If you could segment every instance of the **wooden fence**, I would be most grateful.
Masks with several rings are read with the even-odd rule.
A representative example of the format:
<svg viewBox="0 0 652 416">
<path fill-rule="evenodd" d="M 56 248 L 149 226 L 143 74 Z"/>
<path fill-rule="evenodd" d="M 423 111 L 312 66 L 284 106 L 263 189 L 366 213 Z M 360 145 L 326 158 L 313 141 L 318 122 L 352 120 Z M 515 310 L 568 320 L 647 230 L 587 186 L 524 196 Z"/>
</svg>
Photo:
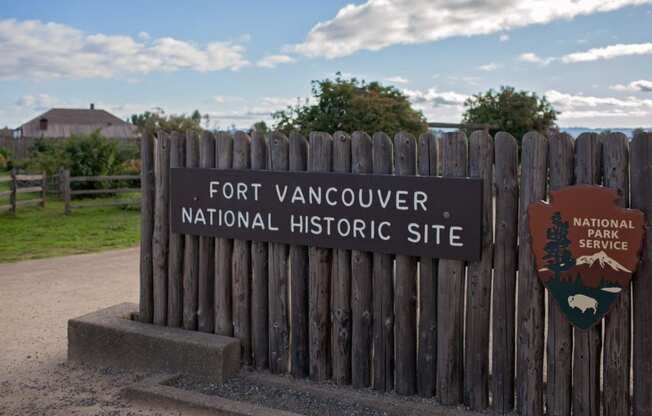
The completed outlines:
<svg viewBox="0 0 652 416">
<path fill-rule="evenodd" d="M 139 201 L 117 200 L 95 200 L 91 202 L 77 203 L 73 204 L 72 201 L 73 196 L 88 195 L 96 195 L 118 194 L 139 192 L 140 187 L 105 188 L 99 189 L 86 189 L 72 190 L 72 183 L 87 182 L 137 181 L 140 181 L 141 175 L 123 175 L 101 176 L 82 176 L 70 177 L 70 171 L 66 169 L 62 169 L 59 174 L 59 182 L 60 190 L 64 204 L 64 214 L 69 215 L 73 209 L 92 208 L 114 206 L 126 206 L 139 204 Z"/>
<path fill-rule="evenodd" d="M 44 173 L 39 175 L 21 174 L 17 174 L 16 170 L 12 170 L 9 177 L 0 177 L 0 183 L 9 183 L 10 187 L 9 191 L 0 191 L 0 198 L 9 197 L 9 204 L 0 205 L 0 212 L 4 212 L 8 211 L 16 215 L 17 208 L 21 206 L 38 205 L 41 207 L 45 207 L 47 196 L 47 175 Z M 25 199 L 19 199 L 18 195 L 27 193 L 39 193 L 41 198 Z M 36 182 L 40 185 L 32 185 Z"/>
<path fill-rule="evenodd" d="M 393 139 L 382 133 L 311 133 L 308 141 L 299 134 L 260 136 L 243 134 L 162 135 L 142 139 L 142 210 L 140 319 L 145 322 L 238 337 L 241 341 L 243 363 L 268 371 L 386 391 L 432 397 L 446 405 L 464 404 L 472 409 L 529 415 L 601 415 L 652 415 L 652 194 L 652 134 L 643 134 L 630 141 L 619 132 L 602 138 L 588 132 L 574 140 L 564 133 L 545 137 L 534 131 L 523 136 L 520 161 L 517 142 L 510 134 L 479 131 L 467 137 L 461 132 L 445 134 L 439 139 L 428 133 L 417 139 L 403 133 Z M 169 221 L 169 168 L 182 166 L 303 171 L 330 171 L 369 174 L 468 176 L 484 179 L 482 257 L 475 262 L 405 256 L 172 234 Z M 536 275 L 527 220 L 527 205 L 547 197 L 548 191 L 572 184 L 599 184 L 619 190 L 620 204 L 642 210 L 647 217 L 643 256 L 630 291 L 623 292 L 615 307 L 598 326 L 586 331 L 572 328 L 546 293 Z"/>
</svg>

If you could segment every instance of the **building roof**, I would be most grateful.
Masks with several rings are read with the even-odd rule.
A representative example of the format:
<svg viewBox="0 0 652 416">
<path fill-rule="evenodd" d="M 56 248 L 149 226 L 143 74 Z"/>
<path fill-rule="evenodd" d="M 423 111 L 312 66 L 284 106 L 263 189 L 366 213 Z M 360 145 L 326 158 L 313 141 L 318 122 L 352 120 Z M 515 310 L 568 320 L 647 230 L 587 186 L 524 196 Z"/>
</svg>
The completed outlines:
<svg viewBox="0 0 652 416">
<path fill-rule="evenodd" d="M 49 121 L 47 123 L 58 124 L 99 125 L 123 125 L 128 123 L 104 110 L 100 109 L 82 109 L 60 108 L 53 108 L 24 124 L 22 125 L 45 118 Z"/>
<path fill-rule="evenodd" d="M 22 137 L 33 137 L 64 138 L 79 134 L 89 134 L 96 130 L 100 130 L 101 134 L 107 137 L 116 138 L 134 138 L 138 136 L 137 127 L 115 116 L 104 110 L 96 109 L 91 105 L 91 109 L 54 108 L 44 113 L 21 125 L 20 129 Z M 44 128 L 41 124 L 41 120 L 47 120 Z"/>
</svg>

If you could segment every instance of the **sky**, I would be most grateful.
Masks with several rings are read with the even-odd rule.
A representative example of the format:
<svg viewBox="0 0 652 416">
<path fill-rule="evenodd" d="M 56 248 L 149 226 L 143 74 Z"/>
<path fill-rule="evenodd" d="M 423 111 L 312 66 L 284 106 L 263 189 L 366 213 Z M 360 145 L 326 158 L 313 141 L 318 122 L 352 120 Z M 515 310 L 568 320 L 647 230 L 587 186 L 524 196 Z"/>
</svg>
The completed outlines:
<svg viewBox="0 0 652 416">
<path fill-rule="evenodd" d="M 167 114 L 189 113 L 196 109 L 209 116 L 209 128 L 248 127 L 258 120 L 271 121 L 271 113 L 310 96 L 311 81 L 334 76 L 339 71 L 345 76 L 392 85 L 404 92 L 431 122 L 460 122 L 465 98 L 505 84 L 544 95 L 560 113 L 558 123 L 561 127 L 652 127 L 652 0 L 373 0 L 355 2 L 335 0 L 269 1 L 90 1 L 0 0 L 0 126 L 16 127 L 52 107 L 87 108 L 90 102 L 123 118 L 142 111 L 163 111 Z"/>
</svg>

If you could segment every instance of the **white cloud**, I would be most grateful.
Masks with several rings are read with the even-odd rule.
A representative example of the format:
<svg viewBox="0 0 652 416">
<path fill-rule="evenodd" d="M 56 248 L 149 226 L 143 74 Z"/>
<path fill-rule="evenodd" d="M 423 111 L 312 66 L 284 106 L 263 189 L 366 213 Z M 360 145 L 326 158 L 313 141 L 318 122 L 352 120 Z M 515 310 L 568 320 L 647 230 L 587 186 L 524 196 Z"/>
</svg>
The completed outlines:
<svg viewBox="0 0 652 416">
<path fill-rule="evenodd" d="M 608 119 L 612 120 L 612 127 L 617 124 L 634 126 L 638 125 L 649 124 L 649 120 L 652 115 L 652 99 L 642 99 L 635 97 L 616 98 L 614 97 L 599 97 L 576 94 L 571 94 L 560 92 L 556 90 L 550 90 L 544 94 L 556 110 L 561 111 L 559 118 L 561 122 L 567 121 L 586 120 L 601 121 L 595 119 Z"/>
<path fill-rule="evenodd" d="M 526 52 L 528 53 L 524 53 L 519 56 L 519 60 L 524 62 L 533 63 L 545 66 L 551 63 L 551 62 L 555 60 L 555 58 L 553 57 L 543 58 L 534 53 L 530 52 Z"/>
<path fill-rule="evenodd" d="M 403 77 L 399 76 L 394 76 L 386 78 L 386 81 L 397 84 L 405 84 L 409 83 L 409 80 Z"/>
<path fill-rule="evenodd" d="M 35 20 L 19 21 L 9 19 L 0 21 L 0 54 L 2 61 L 0 68 L 0 79 L 33 78 L 37 79 L 54 78 L 107 78 L 124 75 L 145 74 L 156 71 L 172 71 L 187 69 L 202 72 L 225 70 L 237 70 L 250 64 L 244 56 L 245 50 L 242 45 L 232 42 L 212 42 L 202 46 L 168 37 L 151 39 L 142 32 L 137 40 L 129 36 L 97 34 L 87 34 L 70 26 L 56 23 L 45 23 Z"/>
<path fill-rule="evenodd" d="M 280 64 L 291 63 L 295 62 L 296 59 L 288 55 L 279 55 L 270 55 L 266 56 L 256 63 L 259 67 L 268 68 L 273 68 Z"/>
<path fill-rule="evenodd" d="M 500 68 L 502 66 L 501 65 L 494 62 L 490 62 L 492 63 L 485 64 L 478 67 L 479 70 L 486 71 L 490 72 Z"/>
<path fill-rule="evenodd" d="M 464 101 L 470 96 L 451 91 L 444 91 L 446 92 L 439 91 L 435 88 L 431 88 L 425 91 L 419 90 L 414 90 L 404 89 L 403 93 L 409 98 L 412 103 L 419 104 L 428 104 L 434 106 L 450 106 L 463 105 Z"/>
<path fill-rule="evenodd" d="M 618 91 L 622 91 L 645 92 L 652 92 L 652 81 L 648 80 L 636 80 L 638 81 L 633 81 L 626 85 L 622 84 L 618 84 L 610 86 L 610 89 Z"/>
<path fill-rule="evenodd" d="M 477 1 L 435 0 L 369 0 L 361 5 L 350 4 L 340 9 L 334 18 L 317 24 L 311 29 L 302 43 L 286 46 L 286 50 L 312 57 L 321 56 L 328 58 L 347 56 L 362 50 L 378 50 L 392 45 L 430 42 L 456 36 L 468 36 L 494 33 L 534 24 L 542 24 L 561 19 L 569 19 L 582 15 L 615 10 L 629 5 L 650 4 L 652 0 L 499 0 Z"/>
<path fill-rule="evenodd" d="M 510 38 L 510 36 L 506 34 L 501 34 L 499 38 L 500 42 L 505 42 L 509 40 Z"/>
<path fill-rule="evenodd" d="M 43 111 L 62 104 L 58 98 L 51 96 L 47 94 L 38 94 L 36 95 L 27 95 L 23 96 L 16 100 L 15 104 L 22 109 L 27 109 L 31 111 Z"/>
<path fill-rule="evenodd" d="M 408 98 L 414 107 L 423 112 L 426 117 L 429 121 L 448 122 L 456 122 L 460 120 L 464 109 L 463 105 L 465 100 L 470 96 L 452 91 L 440 91 L 436 88 L 430 88 L 426 90 L 414 90 L 404 89 L 403 92 Z"/>
<path fill-rule="evenodd" d="M 642 55 L 647 55 L 652 54 L 652 43 L 640 43 L 636 44 L 617 44 L 599 48 L 593 48 L 583 52 L 578 52 L 565 55 L 561 58 L 562 62 L 567 63 L 586 62 L 600 60 L 607 60 L 623 56 Z"/>
</svg>

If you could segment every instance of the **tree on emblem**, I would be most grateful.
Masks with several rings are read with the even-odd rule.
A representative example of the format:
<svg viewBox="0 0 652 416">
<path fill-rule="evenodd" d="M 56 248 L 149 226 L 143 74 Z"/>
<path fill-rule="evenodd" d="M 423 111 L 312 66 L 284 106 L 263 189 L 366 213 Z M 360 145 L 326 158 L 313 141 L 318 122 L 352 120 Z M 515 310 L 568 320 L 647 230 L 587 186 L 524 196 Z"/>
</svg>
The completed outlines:
<svg viewBox="0 0 652 416">
<path fill-rule="evenodd" d="M 559 212 L 557 212 L 551 217 L 552 223 L 552 227 L 548 228 L 547 233 L 548 242 L 544 246 L 545 255 L 543 259 L 546 263 L 546 268 L 554 273 L 554 278 L 558 280 L 561 273 L 570 269 L 575 266 L 575 261 L 569 248 L 571 242 L 568 238 L 568 233 L 569 223 L 563 220 Z"/>
</svg>

